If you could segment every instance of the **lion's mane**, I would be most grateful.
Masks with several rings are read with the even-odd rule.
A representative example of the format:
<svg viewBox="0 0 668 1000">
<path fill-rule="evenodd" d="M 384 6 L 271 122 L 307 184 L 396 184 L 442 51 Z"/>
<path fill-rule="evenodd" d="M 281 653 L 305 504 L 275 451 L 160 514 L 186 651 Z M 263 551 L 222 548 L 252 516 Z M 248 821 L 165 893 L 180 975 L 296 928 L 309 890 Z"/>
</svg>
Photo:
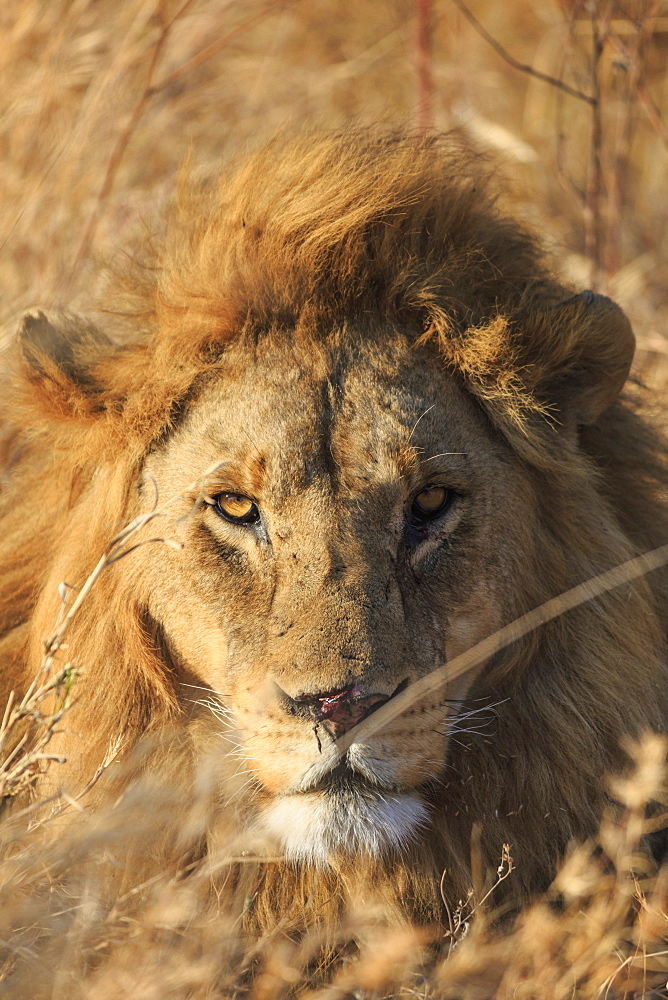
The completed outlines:
<svg viewBox="0 0 668 1000">
<path fill-rule="evenodd" d="M 197 386 L 215 373 L 217 357 L 241 329 L 258 338 L 278 322 L 286 336 L 317 344 L 321 331 L 386 319 L 438 344 L 445 367 L 457 375 L 542 487 L 542 573 L 518 582 L 514 616 L 619 562 L 668 540 L 665 492 L 668 477 L 664 446 L 629 395 L 614 403 L 569 446 L 556 445 L 573 394 L 586 401 L 589 375 L 618 366 L 615 352 L 586 332 L 586 314 L 564 325 L 553 307 L 571 295 L 532 235 L 501 211 L 490 192 L 489 168 L 453 139 L 349 132 L 276 140 L 212 183 L 197 183 L 186 170 L 163 237 L 148 243 L 117 276 L 103 310 L 113 341 L 71 318 L 61 341 L 41 337 L 38 320 L 26 320 L 4 392 L 4 475 L 0 514 L 0 620 L 3 687 L 16 687 L 33 676 L 59 611 L 58 584 L 81 584 L 117 527 L 138 513 L 136 483 L 144 457 L 174 429 Z M 471 697 L 491 696 L 500 705 L 494 732 L 462 734 L 451 748 L 428 843 L 390 865 L 314 873 L 271 862 L 257 868 L 254 913 L 265 926 L 290 909 L 324 913 L 363 877 L 424 918 L 439 912 L 438 879 L 447 867 L 455 901 L 468 885 L 471 829 L 479 823 L 481 860 L 493 872 L 504 842 L 519 860 L 512 891 L 517 900 L 546 887 L 570 841 L 592 835 L 607 797 L 601 776 L 623 764 L 620 737 L 663 727 L 668 716 L 665 656 L 657 655 L 665 639 L 666 576 L 660 572 L 586 603 L 513 645 L 479 678 Z M 85 670 L 85 684 L 71 724 L 87 732 L 91 758 L 82 765 L 82 781 L 119 733 L 129 748 L 143 735 L 180 730 L 181 689 L 131 579 L 120 564 L 103 574 L 69 629 L 68 652 Z M 612 537 L 600 515 L 604 509 L 622 529 Z"/>
</svg>

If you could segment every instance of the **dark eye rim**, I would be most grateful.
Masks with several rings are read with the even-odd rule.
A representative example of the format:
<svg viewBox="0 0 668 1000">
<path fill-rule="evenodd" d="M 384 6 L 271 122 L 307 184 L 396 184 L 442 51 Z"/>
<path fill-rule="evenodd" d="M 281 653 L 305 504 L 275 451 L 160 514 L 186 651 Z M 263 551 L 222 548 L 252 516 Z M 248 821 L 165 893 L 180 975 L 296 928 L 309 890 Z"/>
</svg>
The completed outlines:
<svg viewBox="0 0 668 1000">
<path fill-rule="evenodd" d="M 452 488 L 446 487 L 439 483 L 429 483 L 422 487 L 412 500 L 409 519 L 412 526 L 417 527 L 424 527 L 432 523 L 441 517 L 450 507 L 457 494 Z M 444 490 L 444 498 L 439 507 L 433 510 L 427 510 L 420 507 L 418 499 L 419 495 L 430 489 L 440 489 Z"/>
<path fill-rule="evenodd" d="M 244 526 L 252 526 L 260 522 L 260 513 L 257 504 L 244 494 L 240 494 L 229 491 L 224 491 L 212 497 L 213 503 L 213 508 L 218 516 L 229 523 Z M 249 500 L 251 506 L 249 510 L 246 514 L 239 516 L 232 515 L 223 508 L 221 503 L 221 499 L 227 497 L 242 497 Z"/>
</svg>

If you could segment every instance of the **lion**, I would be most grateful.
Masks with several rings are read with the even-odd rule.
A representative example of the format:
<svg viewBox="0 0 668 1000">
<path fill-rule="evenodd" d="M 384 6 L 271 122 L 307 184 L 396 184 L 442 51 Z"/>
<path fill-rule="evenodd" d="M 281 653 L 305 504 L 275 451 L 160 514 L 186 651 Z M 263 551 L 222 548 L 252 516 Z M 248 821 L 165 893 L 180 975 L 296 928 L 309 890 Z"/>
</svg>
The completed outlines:
<svg viewBox="0 0 668 1000">
<path fill-rule="evenodd" d="M 584 602 L 448 681 L 447 663 L 534 607 L 668 539 L 665 446 L 625 386 L 634 351 L 633 331 L 621 309 L 604 296 L 568 287 L 534 235 L 499 207 L 491 170 L 456 137 L 349 130 L 275 139 L 207 184 L 185 176 L 164 233 L 124 268 L 102 307 L 104 332 L 86 316 L 35 310 L 23 316 L 3 400 L 5 434 L 1 537 L 3 685 L 17 690 L 33 677 L 62 605 L 62 585 L 80 587 L 119 527 L 166 504 L 156 533 L 171 544 L 141 544 L 104 571 L 69 625 L 66 656 L 81 669 L 67 723 L 53 743 L 68 761 L 50 768 L 36 791 L 84 788 L 112 744 L 122 762 L 146 739 L 167 747 L 143 759 L 186 789 L 202 756 L 214 762 L 218 807 L 274 848 L 256 867 L 245 918 L 267 928 L 287 914 L 322 914 L 374 889 L 411 920 L 437 921 L 471 886 L 472 835 L 482 872 L 496 873 L 503 844 L 510 845 L 515 869 L 503 887 L 515 907 L 546 889 L 570 846 L 593 835 L 611 797 L 605 777 L 625 767 L 624 740 L 667 727 L 666 574 L 660 571 Z M 365 720 L 438 668 L 447 681 L 361 740 Z"/>
</svg>

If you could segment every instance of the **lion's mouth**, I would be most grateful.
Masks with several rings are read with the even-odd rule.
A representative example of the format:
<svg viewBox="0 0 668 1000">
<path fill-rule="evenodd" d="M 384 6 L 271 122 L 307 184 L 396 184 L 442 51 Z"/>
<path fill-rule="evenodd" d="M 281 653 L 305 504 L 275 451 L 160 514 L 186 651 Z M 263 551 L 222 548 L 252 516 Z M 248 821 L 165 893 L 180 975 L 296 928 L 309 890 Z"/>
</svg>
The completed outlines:
<svg viewBox="0 0 668 1000">
<path fill-rule="evenodd" d="M 334 740 L 357 726 L 383 705 L 394 698 L 408 687 L 410 679 L 404 678 L 390 694 L 378 692 L 366 692 L 356 683 L 352 682 L 341 689 L 291 696 L 275 681 L 274 684 L 278 702 L 287 714 L 303 718 L 315 724 L 315 732 L 323 728 Z"/>
<path fill-rule="evenodd" d="M 376 752 L 367 745 L 354 743 L 342 756 L 333 742 L 328 746 L 323 746 L 323 751 L 297 782 L 284 790 L 286 795 L 319 794 L 326 798 L 373 795 L 388 793 L 393 794 L 412 790 L 397 781 L 396 761 L 392 757 Z"/>
<path fill-rule="evenodd" d="M 348 760 L 344 758 L 334 768 L 325 774 L 316 782 L 308 788 L 303 789 L 303 793 L 320 793 L 330 796 L 376 794 L 383 791 L 388 792 L 397 792 L 401 790 L 396 784 L 369 780 L 369 777 L 352 768 Z"/>
<path fill-rule="evenodd" d="M 287 858 L 320 866 L 328 864 L 333 855 L 362 855 L 378 857 L 391 853 L 401 853 L 429 821 L 429 808 L 418 786 L 408 787 L 399 779 L 401 772 L 395 755 L 388 751 L 388 741 L 354 741 L 343 753 L 331 737 L 318 744 L 319 751 L 300 778 L 263 806 L 261 824 L 283 849 Z"/>
</svg>

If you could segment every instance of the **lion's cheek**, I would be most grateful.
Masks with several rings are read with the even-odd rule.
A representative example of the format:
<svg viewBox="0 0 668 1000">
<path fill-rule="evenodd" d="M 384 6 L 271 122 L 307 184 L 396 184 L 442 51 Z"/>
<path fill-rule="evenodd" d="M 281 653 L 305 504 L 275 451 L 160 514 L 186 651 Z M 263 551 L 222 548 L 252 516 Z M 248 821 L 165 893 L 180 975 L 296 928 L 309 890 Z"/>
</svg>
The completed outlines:
<svg viewBox="0 0 668 1000">
<path fill-rule="evenodd" d="M 291 788 L 300 774 L 307 770 L 309 761 L 305 755 L 296 754 L 272 756 L 268 748 L 265 753 L 247 747 L 247 757 L 248 767 L 266 791 L 274 795 L 281 795 Z"/>
<path fill-rule="evenodd" d="M 318 753 L 315 735 L 310 740 L 306 740 L 303 733 L 293 731 L 291 726 L 284 720 L 268 717 L 265 722 L 249 726 L 244 722 L 243 712 L 239 718 L 239 726 L 241 733 L 241 746 L 245 755 L 247 768 L 267 791 L 273 794 L 282 794 L 288 789 L 294 789 L 310 769 Z"/>
<path fill-rule="evenodd" d="M 500 617 L 494 595 L 484 592 L 478 592 L 459 612 L 449 620 L 446 639 L 446 659 L 449 664 L 470 650 L 478 643 L 494 633 L 500 626 Z M 470 667 L 459 676 L 455 676 L 447 685 L 447 696 L 450 701 L 465 698 L 471 685 L 484 666 L 485 660 L 476 664 L 474 656 Z"/>
<path fill-rule="evenodd" d="M 442 710 L 434 706 L 430 712 L 407 713 L 399 732 L 379 735 L 366 746 L 364 757 L 355 754 L 356 744 L 350 748 L 349 755 L 351 761 L 360 772 L 377 770 L 379 779 L 384 771 L 386 775 L 384 783 L 401 788 L 416 788 L 431 780 L 436 779 L 442 772 L 445 762 L 447 743 L 446 728 Z"/>
<path fill-rule="evenodd" d="M 155 567 L 142 567 L 148 615 L 153 622 L 160 624 L 160 631 L 169 651 L 170 658 L 180 667 L 185 667 L 200 679 L 201 683 L 211 686 L 217 692 L 227 693 L 226 679 L 229 671 L 229 649 L 228 632 L 213 609 L 209 608 L 193 586 L 188 584 L 188 578 L 177 569 L 165 582 L 162 578 L 154 575 Z M 188 599 L 184 600 L 183 594 L 188 594 Z"/>
</svg>

